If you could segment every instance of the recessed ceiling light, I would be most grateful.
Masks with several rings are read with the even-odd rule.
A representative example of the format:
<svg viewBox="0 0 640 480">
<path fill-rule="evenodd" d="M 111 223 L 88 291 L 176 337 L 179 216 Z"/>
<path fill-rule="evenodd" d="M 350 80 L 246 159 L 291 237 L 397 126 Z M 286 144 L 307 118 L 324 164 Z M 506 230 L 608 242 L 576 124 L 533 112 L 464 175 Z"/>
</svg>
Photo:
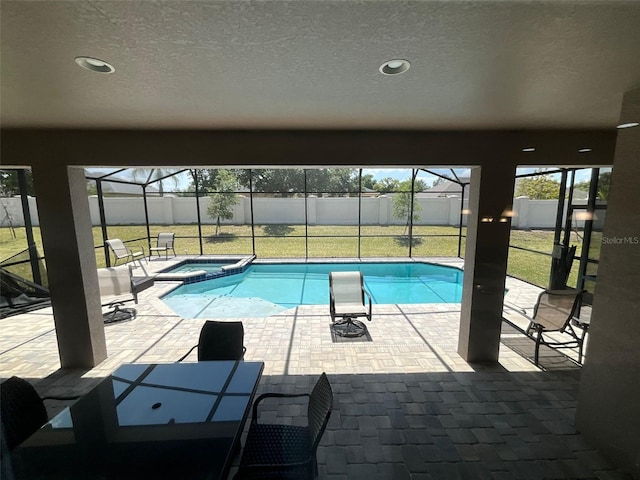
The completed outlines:
<svg viewBox="0 0 640 480">
<path fill-rule="evenodd" d="M 81 67 L 94 72 L 101 73 L 109 74 L 115 71 L 114 67 L 108 63 L 98 59 L 90 57 L 84 57 L 80 56 L 75 58 L 75 62 Z"/>
<path fill-rule="evenodd" d="M 580 153 L 587 153 L 592 151 L 592 149 L 590 148 L 582 148 L 577 151 Z"/>
<path fill-rule="evenodd" d="M 631 122 L 627 123 L 624 123 L 617 126 L 617 129 L 622 129 L 635 127 L 639 125 L 640 125 L 640 123 L 636 122 Z"/>
<path fill-rule="evenodd" d="M 522 149 L 522 152 L 528 153 L 533 152 L 536 150 L 534 147 L 527 147 Z"/>
<path fill-rule="evenodd" d="M 386 62 L 380 66 L 379 70 L 382 74 L 389 75 L 396 75 L 401 74 L 407 71 L 410 67 L 409 61 L 402 59 L 395 59 Z"/>
</svg>

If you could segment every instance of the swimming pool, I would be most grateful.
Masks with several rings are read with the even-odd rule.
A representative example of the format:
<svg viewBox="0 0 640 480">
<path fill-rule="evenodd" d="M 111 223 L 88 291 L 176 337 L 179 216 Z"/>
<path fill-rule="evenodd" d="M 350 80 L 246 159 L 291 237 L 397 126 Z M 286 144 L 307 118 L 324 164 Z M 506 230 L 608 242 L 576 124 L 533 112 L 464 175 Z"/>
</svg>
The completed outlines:
<svg viewBox="0 0 640 480">
<path fill-rule="evenodd" d="M 164 272 L 171 273 L 185 273 L 202 270 L 206 271 L 207 273 L 211 273 L 218 272 L 222 271 L 222 267 L 231 265 L 231 262 L 220 263 L 212 262 L 184 262 L 174 267 L 169 269 Z"/>
<path fill-rule="evenodd" d="M 332 271 L 362 271 L 366 287 L 374 304 L 459 303 L 461 298 L 463 272 L 456 268 L 417 262 L 397 263 L 337 263 L 315 264 L 253 264 L 243 273 L 181 286 L 161 299 L 178 314 L 184 318 L 213 318 L 266 317 L 299 305 L 329 305 L 328 273 Z"/>
</svg>

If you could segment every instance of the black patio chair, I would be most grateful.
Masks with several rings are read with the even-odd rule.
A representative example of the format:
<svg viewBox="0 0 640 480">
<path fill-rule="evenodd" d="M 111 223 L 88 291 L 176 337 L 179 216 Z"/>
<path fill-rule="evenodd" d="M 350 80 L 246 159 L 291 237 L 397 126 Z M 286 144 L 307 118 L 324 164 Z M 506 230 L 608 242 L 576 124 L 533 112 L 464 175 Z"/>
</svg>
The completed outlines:
<svg viewBox="0 0 640 480">
<path fill-rule="evenodd" d="M 246 351 L 246 347 L 244 347 L 244 331 L 242 322 L 228 322 L 206 321 L 201 330 L 198 344 L 194 346 L 183 356 L 177 361 L 180 362 L 186 358 L 193 350 L 197 348 L 198 361 L 233 360 L 242 360 Z"/>
<path fill-rule="evenodd" d="M 76 400 L 79 396 L 54 396 L 40 397 L 34 387 L 27 381 L 21 378 L 13 376 L 0 384 L 0 415 L 2 434 L 6 447 L 9 452 L 22 443 L 48 421 L 48 417 L 44 401 L 48 399 L 63 400 Z"/>
<path fill-rule="evenodd" d="M 247 438 L 237 474 L 234 476 L 234 480 L 258 479 L 298 480 L 313 479 L 318 475 L 316 454 L 319 443 L 328 423 L 333 405 L 333 394 L 327 375 L 323 372 L 310 394 L 290 394 L 268 393 L 259 396 L 253 406 L 253 414 Z M 308 425 L 302 426 L 279 424 L 258 424 L 258 406 L 261 401 L 270 397 L 287 398 L 309 396 L 307 413 Z"/>
</svg>

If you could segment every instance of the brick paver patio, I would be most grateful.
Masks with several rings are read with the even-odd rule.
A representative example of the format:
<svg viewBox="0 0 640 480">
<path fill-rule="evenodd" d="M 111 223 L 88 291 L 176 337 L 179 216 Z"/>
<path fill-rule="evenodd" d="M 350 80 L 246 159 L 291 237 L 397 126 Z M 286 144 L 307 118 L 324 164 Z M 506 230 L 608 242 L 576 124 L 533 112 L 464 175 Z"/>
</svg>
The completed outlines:
<svg viewBox="0 0 640 480">
<path fill-rule="evenodd" d="M 419 305 L 375 305 L 369 328 L 371 341 L 356 340 L 333 342 L 328 306 L 301 306 L 267 318 L 244 318 L 246 359 L 266 362 L 259 390 L 292 393 L 308 392 L 321 372 L 326 371 L 334 389 L 335 408 L 318 452 L 320 478 L 334 480 L 351 479 L 619 479 L 626 478 L 595 451 L 574 428 L 574 418 L 580 371 L 575 352 L 541 348 L 541 370 L 532 364 L 534 342 L 505 322 L 498 365 L 470 365 L 457 355 L 459 304 L 423 304 Z M 123 363 L 174 362 L 196 343 L 204 319 L 181 319 L 157 297 L 176 286 L 176 282 L 157 282 L 155 286 L 141 293 L 136 320 L 105 326 L 109 358 L 89 371 L 60 370 L 51 309 L 46 309 L 0 320 L 0 368 L 2 379 L 15 374 L 30 379 L 41 394 L 82 394 Z M 304 422 L 305 405 L 298 402 L 267 402 L 262 412 L 261 421 Z M 514 279 L 508 279 L 507 301 L 530 311 L 539 289 Z M 64 407 L 64 402 L 46 402 L 51 416 Z M 157 270 L 164 262 L 154 261 L 144 267 L 149 271 Z"/>
</svg>

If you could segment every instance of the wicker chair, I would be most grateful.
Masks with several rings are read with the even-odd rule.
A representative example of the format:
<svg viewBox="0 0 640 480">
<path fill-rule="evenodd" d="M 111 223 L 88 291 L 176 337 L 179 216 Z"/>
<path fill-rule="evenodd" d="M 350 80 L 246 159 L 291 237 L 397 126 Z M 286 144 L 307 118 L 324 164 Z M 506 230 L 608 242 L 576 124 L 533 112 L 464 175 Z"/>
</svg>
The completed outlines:
<svg viewBox="0 0 640 480">
<path fill-rule="evenodd" d="M 253 406 L 253 415 L 238 471 L 233 480 L 250 479 L 283 479 L 300 480 L 316 478 L 318 473 L 316 455 L 317 449 L 330 417 L 333 404 L 333 394 L 327 375 L 323 372 L 310 394 L 289 394 L 267 393 L 258 397 Z M 301 426 L 278 424 L 258 424 L 258 406 L 261 401 L 270 397 L 300 397 L 309 396 L 308 409 L 308 426 Z"/>
<path fill-rule="evenodd" d="M 0 415 L 3 439 L 9 452 L 22 443 L 48 421 L 48 416 L 44 403 L 45 399 L 68 400 L 76 400 L 78 396 L 56 396 L 40 397 L 34 387 L 27 381 L 21 378 L 13 376 L 0 384 Z"/>
<path fill-rule="evenodd" d="M 244 331 L 242 322 L 228 322 L 206 321 L 201 330 L 198 344 L 194 346 L 183 356 L 178 361 L 184 360 L 193 350 L 197 348 L 198 361 L 233 360 L 242 360 L 246 351 L 244 345 Z"/>
</svg>

